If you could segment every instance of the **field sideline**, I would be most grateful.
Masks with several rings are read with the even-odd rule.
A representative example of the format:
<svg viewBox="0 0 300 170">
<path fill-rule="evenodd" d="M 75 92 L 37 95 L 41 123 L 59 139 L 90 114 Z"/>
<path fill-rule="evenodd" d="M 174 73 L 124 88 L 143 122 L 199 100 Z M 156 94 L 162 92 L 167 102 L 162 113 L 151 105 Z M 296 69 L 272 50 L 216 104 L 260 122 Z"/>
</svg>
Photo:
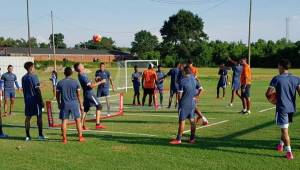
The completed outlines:
<svg viewBox="0 0 300 170">
<path fill-rule="evenodd" d="M 222 100 L 216 100 L 217 68 L 200 68 L 200 79 L 205 91 L 201 97 L 200 106 L 201 110 L 209 118 L 210 126 L 206 127 L 197 127 L 197 143 L 193 145 L 187 143 L 189 132 L 188 125 L 182 146 L 172 146 L 167 142 L 176 135 L 177 127 L 177 114 L 174 110 L 144 111 L 129 109 L 125 110 L 124 116 L 108 119 L 103 121 L 107 129 L 100 131 L 93 130 L 94 123 L 88 123 L 91 130 L 84 133 L 87 142 L 78 144 L 74 125 L 70 126 L 69 137 L 69 142 L 66 146 L 60 143 L 60 129 L 48 129 L 46 113 L 44 116 L 45 135 L 50 139 L 45 142 L 33 141 L 28 143 L 24 142 L 25 131 L 23 127 L 24 121 L 24 107 L 22 95 L 17 92 L 18 96 L 15 107 L 15 116 L 3 118 L 4 130 L 11 138 L 0 140 L 1 151 L 0 169 L 103 169 L 300 169 L 300 137 L 299 96 L 297 101 L 298 107 L 298 112 L 295 116 L 294 123 L 291 127 L 290 132 L 295 159 L 291 161 L 286 160 L 283 153 L 277 153 L 275 147 L 279 140 L 279 130 L 275 125 L 273 105 L 269 104 L 265 98 L 264 94 L 272 77 L 277 74 L 277 69 L 253 69 L 252 100 L 253 104 L 251 116 L 238 115 L 241 108 L 241 102 L 237 100 L 232 108 L 226 107 L 230 97 L 230 88 L 227 88 L 226 98 Z M 48 72 L 37 71 L 42 84 L 43 99 L 48 100 L 52 98 Z M 126 105 L 131 104 L 133 92 L 129 91 L 124 98 Z M 37 129 L 32 129 L 32 138 L 37 137 Z M 293 69 L 290 72 L 300 76 L 300 70 Z M 35 118 L 31 124 L 35 126 Z M 112 75 L 116 74 L 113 68 Z M 91 79 L 94 73 L 90 73 Z"/>
</svg>

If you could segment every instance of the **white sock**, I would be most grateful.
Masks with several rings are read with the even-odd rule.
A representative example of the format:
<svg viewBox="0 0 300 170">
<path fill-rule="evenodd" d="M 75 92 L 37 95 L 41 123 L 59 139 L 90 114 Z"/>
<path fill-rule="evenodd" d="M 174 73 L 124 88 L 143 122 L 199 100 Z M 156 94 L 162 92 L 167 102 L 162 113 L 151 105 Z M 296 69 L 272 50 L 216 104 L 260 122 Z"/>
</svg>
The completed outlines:
<svg viewBox="0 0 300 170">
<path fill-rule="evenodd" d="M 203 115 L 202 120 L 205 122 L 207 122 L 206 116 L 205 118 Z"/>
<path fill-rule="evenodd" d="M 284 143 L 281 139 L 279 144 L 283 146 L 284 144 Z"/>
<path fill-rule="evenodd" d="M 291 152 L 291 146 L 285 146 L 285 150 L 288 152 Z"/>
<path fill-rule="evenodd" d="M 247 110 L 248 109 L 243 109 L 243 112 L 246 112 Z"/>
</svg>

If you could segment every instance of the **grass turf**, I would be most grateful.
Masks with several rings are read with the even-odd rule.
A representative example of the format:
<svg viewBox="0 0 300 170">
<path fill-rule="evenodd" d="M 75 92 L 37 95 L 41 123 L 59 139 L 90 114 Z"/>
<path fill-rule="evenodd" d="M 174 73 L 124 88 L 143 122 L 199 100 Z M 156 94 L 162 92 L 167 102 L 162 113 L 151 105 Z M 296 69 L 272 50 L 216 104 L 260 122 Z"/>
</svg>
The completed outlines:
<svg viewBox="0 0 300 170">
<path fill-rule="evenodd" d="M 106 132 L 84 132 L 87 142 L 78 144 L 75 131 L 69 131 L 69 142 L 66 146 L 60 143 L 60 131 L 53 129 L 45 129 L 45 133 L 50 139 L 45 142 L 33 141 L 28 143 L 23 141 L 25 133 L 23 127 L 24 117 L 23 113 L 24 105 L 20 94 L 16 101 L 15 116 L 3 118 L 4 130 L 11 138 L 0 140 L 1 150 L 0 169 L 298 169 L 300 165 L 300 139 L 299 134 L 300 130 L 299 117 L 297 112 L 294 123 L 291 127 L 290 132 L 295 159 L 287 162 L 282 153 L 277 153 L 275 147 L 279 138 L 279 129 L 275 126 L 274 115 L 274 110 L 263 112 L 258 111 L 274 107 L 266 101 L 264 94 L 270 79 L 277 73 L 275 69 L 253 69 L 252 104 L 253 102 L 252 113 L 249 117 L 237 114 L 241 109 L 241 102 L 237 99 L 232 108 L 226 107 L 230 99 L 229 87 L 225 100 L 219 100 L 215 98 L 217 79 L 217 69 L 209 68 L 200 68 L 200 77 L 205 90 L 200 103 L 200 108 L 208 118 L 211 124 L 229 120 L 227 122 L 197 130 L 197 144 L 193 145 L 187 143 L 188 133 L 184 138 L 182 146 L 172 146 L 168 144 L 169 140 L 176 135 L 177 120 L 175 111 L 155 111 L 125 110 L 125 116 L 104 120 L 104 125 L 107 126 Z M 44 100 L 51 99 L 51 87 L 48 80 L 49 72 L 37 71 L 42 83 Z M 130 92 L 125 95 L 125 104 L 130 104 L 133 100 Z M 32 136 L 37 137 L 37 129 L 31 129 Z M 291 70 L 295 75 L 300 75 L 299 70 Z M 47 128 L 46 113 L 44 119 L 44 127 Z M 90 128 L 94 128 L 94 123 L 89 123 Z M 31 125 L 35 125 L 35 118 Z M 185 127 L 188 131 L 189 124 Z"/>
</svg>

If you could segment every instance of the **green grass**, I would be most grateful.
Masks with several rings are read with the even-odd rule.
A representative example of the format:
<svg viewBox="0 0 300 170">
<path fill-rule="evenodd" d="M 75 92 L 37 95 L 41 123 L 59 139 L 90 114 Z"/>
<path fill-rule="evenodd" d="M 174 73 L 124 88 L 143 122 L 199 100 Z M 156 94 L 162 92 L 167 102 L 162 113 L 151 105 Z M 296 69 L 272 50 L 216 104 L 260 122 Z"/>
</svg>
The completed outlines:
<svg viewBox="0 0 300 170">
<path fill-rule="evenodd" d="M 289 128 L 292 141 L 292 148 L 294 152 L 295 160 L 287 162 L 282 153 L 278 153 L 274 150 L 279 138 L 279 131 L 274 122 L 274 110 L 261 113 L 258 111 L 272 107 L 265 99 L 264 94 L 270 79 L 278 72 L 274 69 L 253 69 L 253 76 L 252 98 L 253 106 L 251 116 L 243 116 L 236 113 L 241 110 L 240 101 L 236 100 L 233 108 L 226 107 L 229 101 L 229 87 L 227 91 L 226 100 L 215 100 L 217 79 L 217 69 L 209 68 L 200 68 L 200 76 L 205 92 L 201 98 L 200 107 L 208 118 L 211 124 L 217 122 L 228 120 L 228 122 L 197 130 L 197 144 L 191 145 L 185 142 L 180 146 L 172 146 L 168 144 L 169 140 L 176 135 L 177 123 L 176 112 L 172 111 L 146 111 L 124 110 L 126 115 L 103 121 L 107 131 L 116 132 L 137 133 L 133 134 L 98 133 L 92 132 L 85 133 L 86 143 L 76 143 L 76 132 L 69 131 L 69 142 L 66 146 L 60 143 L 60 130 L 45 129 L 45 134 L 49 137 L 49 141 L 43 142 L 35 141 L 24 143 L 23 113 L 24 107 L 22 98 L 18 97 L 16 103 L 16 115 L 3 119 L 5 132 L 12 137 L 0 140 L 1 151 L 0 169 L 299 169 L 300 165 L 300 119 L 297 112 L 293 125 Z M 48 81 L 49 73 L 39 71 L 39 76 L 42 82 L 44 98 L 46 100 L 51 98 L 51 87 Z M 130 91 L 125 96 L 125 104 L 130 104 L 132 95 Z M 172 117 L 151 117 L 142 115 L 169 115 Z M 32 128 L 32 137 L 37 136 L 37 130 Z M 300 75 L 300 70 L 291 70 L 296 75 Z M 47 127 L 46 113 L 44 119 L 44 126 Z M 143 136 L 137 134 L 148 134 L 156 136 Z M 133 113 L 140 116 L 125 116 Z M 94 127 L 94 123 L 89 123 L 90 128 Z M 188 140 L 188 135 L 184 137 L 184 141 Z M 36 125 L 34 119 L 31 125 Z M 188 122 L 186 129 L 189 127 Z"/>
</svg>

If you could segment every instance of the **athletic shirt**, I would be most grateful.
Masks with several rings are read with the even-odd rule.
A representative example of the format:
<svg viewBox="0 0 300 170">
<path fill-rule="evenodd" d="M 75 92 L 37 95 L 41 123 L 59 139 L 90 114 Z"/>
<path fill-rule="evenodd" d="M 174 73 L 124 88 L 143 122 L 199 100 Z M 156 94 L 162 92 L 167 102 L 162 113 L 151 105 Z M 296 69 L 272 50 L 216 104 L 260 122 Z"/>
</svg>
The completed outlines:
<svg viewBox="0 0 300 170">
<path fill-rule="evenodd" d="M 219 69 L 218 75 L 219 73 L 220 77 L 220 81 L 226 81 L 228 72 L 226 69 Z"/>
<path fill-rule="evenodd" d="M 184 77 L 179 84 L 179 92 L 183 93 L 182 94 L 182 96 L 179 102 L 179 109 L 184 109 L 182 110 L 189 109 L 194 109 L 195 105 L 195 103 L 194 98 L 196 94 L 195 92 L 201 88 L 201 87 L 200 83 L 198 83 L 193 75 L 189 75 L 185 77 Z"/>
<path fill-rule="evenodd" d="M 190 66 L 192 74 L 196 77 L 198 76 L 198 69 L 196 67 L 192 66 Z"/>
<path fill-rule="evenodd" d="M 177 82 L 179 72 L 180 72 L 178 68 L 172 68 L 172 70 L 171 68 L 167 74 L 169 76 L 171 76 L 171 81 L 170 83 L 171 89 L 177 88 L 175 87 L 178 86 L 178 80 Z"/>
<path fill-rule="evenodd" d="M 243 67 L 243 69 L 241 75 L 241 80 L 240 80 L 242 85 L 246 85 L 251 84 L 251 79 L 252 79 L 250 66 L 248 64 L 244 64 Z"/>
<path fill-rule="evenodd" d="M 133 73 L 132 74 L 132 81 L 134 86 L 140 86 L 140 79 L 142 75 L 142 73 L 140 72 L 135 72 Z"/>
<path fill-rule="evenodd" d="M 56 75 L 53 73 L 51 73 L 51 75 L 50 80 L 51 80 L 53 85 L 57 85 L 58 80 Z"/>
<path fill-rule="evenodd" d="M 97 70 L 95 74 L 96 79 L 97 78 L 101 78 L 103 81 L 105 78 L 106 82 L 107 83 L 101 84 L 98 86 L 98 89 L 103 88 L 109 90 L 110 84 L 109 86 L 110 82 L 109 84 L 111 74 L 110 73 L 109 71 L 103 70 L 105 71 Z"/>
<path fill-rule="evenodd" d="M 78 79 L 83 90 L 83 96 L 85 97 L 89 95 L 93 94 L 93 91 L 91 87 L 90 88 L 91 82 L 88 77 L 85 73 L 82 74 L 78 74 Z"/>
<path fill-rule="evenodd" d="M 18 89 L 19 87 L 19 85 L 18 84 L 16 75 L 14 73 L 10 73 L 8 72 L 6 73 L 5 73 L 1 76 L 1 80 L 5 81 L 4 82 L 4 89 L 7 90 L 13 90 L 15 89 L 14 87 L 14 83 Z"/>
<path fill-rule="evenodd" d="M 270 83 L 270 86 L 275 88 L 276 90 L 277 97 L 276 110 L 277 112 L 285 114 L 290 113 L 295 113 L 296 111 L 296 104 L 295 104 L 297 89 L 299 88 L 300 84 L 300 78 L 297 77 L 287 73 L 283 73 L 273 78 Z"/>
<path fill-rule="evenodd" d="M 240 83 L 240 80 L 241 74 L 243 70 L 243 66 L 238 64 L 239 65 L 234 65 L 232 68 L 233 73 L 232 82 L 235 83 Z"/>
<path fill-rule="evenodd" d="M 70 106 L 78 103 L 77 92 L 79 89 L 80 91 L 80 86 L 76 80 L 70 78 L 66 78 L 58 82 L 57 87 L 57 91 L 59 91 L 61 96 L 61 103 L 63 106 L 66 105 L 70 105 Z"/>
<path fill-rule="evenodd" d="M 155 82 L 157 79 L 157 77 L 156 72 L 152 69 L 149 69 L 145 70 L 143 74 L 144 78 L 144 88 L 154 89 L 155 87 Z"/>
<path fill-rule="evenodd" d="M 163 89 L 164 78 L 165 74 L 164 73 L 160 71 L 161 72 L 157 71 L 156 70 L 157 78 L 157 88 L 159 89 Z"/>
<path fill-rule="evenodd" d="M 35 75 L 30 73 L 26 73 L 22 78 L 22 85 L 24 97 L 25 104 L 39 103 L 37 102 L 39 101 L 37 89 L 38 88 L 40 87 L 40 83 L 38 77 Z"/>
</svg>

